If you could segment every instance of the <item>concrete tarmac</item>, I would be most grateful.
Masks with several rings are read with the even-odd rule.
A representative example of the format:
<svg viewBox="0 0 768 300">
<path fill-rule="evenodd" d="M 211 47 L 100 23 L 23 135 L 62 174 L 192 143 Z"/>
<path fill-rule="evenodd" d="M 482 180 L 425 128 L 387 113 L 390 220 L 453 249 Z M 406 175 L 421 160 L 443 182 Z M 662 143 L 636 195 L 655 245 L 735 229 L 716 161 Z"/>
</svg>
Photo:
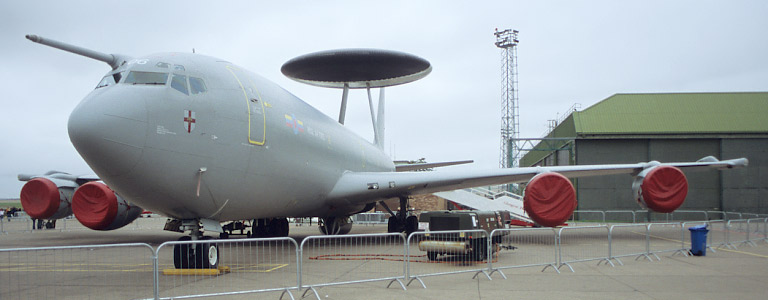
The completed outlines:
<svg viewBox="0 0 768 300">
<path fill-rule="evenodd" d="M 574 272 L 562 267 L 559 275 L 550 268 L 542 272 L 540 267 L 508 269 L 503 271 L 509 279 L 504 279 L 498 274 L 492 274 L 492 281 L 483 276 L 472 279 L 473 273 L 465 273 L 422 278 L 427 288 L 422 288 L 418 282 L 412 282 L 405 292 L 396 283 L 386 289 L 387 281 L 320 287 L 316 289 L 321 299 L 558 299 L 764 299 L 768 293 L 768 244 L 761 240 L 756 247 L 742 245 L 734 250 L 721 248 L 702 257 L 674 255 L 667 253 L 660 254 L 661 261 L 636 260 L 632 257 L 622 258 L 623 266 L 597 265 L 596 261 L 573 263 Z M 155 247 L 166 241 L 175 241 L 181 234 L 162 231 L 163 219 L 157 218 L 153 221 L 141 220 L 143 225 L 107 232 L 100 232 L 77 229 L 72 221 L 67 231 L 52 230 L 35 232 L 13 232 L 0 236 L 0 248 L 8 248 L 145 242 Z M 315 226 L 291 226 L 291 236 L 299 241 L 311 235 L 319 235 Z M 213 298 L 230 299 L 275 299 L 280 297 L 280 292 L 263 293 Z M 386 226 L 364 226 L 356 225 L 351 233 L 380 233 L 386 231 Z M 292 291 L 294 297 L 299 298 L 302 292 Z M 12 295 L 8 299 L 25 298 L 19 295 Z M 1 265 L 7 262 L 0 261 L 0 273 L 4 272 Z M 99 299 L 99 295 L 92 295 L 94 299 Z M 0 281 L 0 291 L 4 287 Z M 88 289 L 86 285 L 78 289 Z"/>
</svg>

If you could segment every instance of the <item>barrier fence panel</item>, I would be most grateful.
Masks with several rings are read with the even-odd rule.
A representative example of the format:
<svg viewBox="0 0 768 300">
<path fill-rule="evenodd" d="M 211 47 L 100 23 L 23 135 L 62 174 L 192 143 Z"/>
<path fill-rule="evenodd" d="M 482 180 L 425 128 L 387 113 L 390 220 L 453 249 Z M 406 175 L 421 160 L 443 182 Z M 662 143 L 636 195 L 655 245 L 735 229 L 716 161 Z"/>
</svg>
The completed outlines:
<svg viewBox="0 0 768 300">
<path fill-rule="evenodd" d="M 120 299 L 153 298 L 153 250 L 148 244 L 116 244 L 114 245 L 97 245 L 32 248 L 0 249 L 0 299 Z"/>
<path fill-rule="evenodd" d="M 2 219 L 2 232 L 5 233 L 28 232 L 32 230 L 32 226 L 31 221 L 28 217 L 15 217 L 7 218 L 8 217 Z"/>
<path fill-rule="evenodd" d="M 558 267 L 567 266 L 573 272 L 571 263 L 598 260 L 613 265 L 609 258 L 609 228 L 603 224 L 599 226 L 587 226 L 565 227 L 560 228 L 557 233 L 558 241 Z"/>
<path fill-rule="evenodd" d="M 623 266 L 623 262 L 619 259 L 622 257 L 634 256 L 635 258 L 644 257 L 651 260 L 647 254 L 648 250 L 648 224 L 622 224 L 620 225 L 612 225 L 609 230 L 610 235 L 609 254 L 610 259 L 615 260 Z"/>
<path fill-rule="evenodd" d="M 679 221 L 705 221 L 709 220 L 708 212 L 704 211 L 680 210 L 675 210 L 671 215 L 672 220 Z"/>
<path fill-rule="evenodd" d="M 673 256 L 676 252 L 681 252 L 682 254 L 687 256 L 687 250 L 682 248 L 681 243 L 682 227 L 682 223 L 649 223 L 649 255 L 653 255 L 658 259 L 657 253 L 673 252 Z"/>
<path fill-rule="evenodd" d="M 747 220 L 748 224 L 748 228 L 750 229 L 750 233 L 748 237 L 748 241 L 754 246 L 757 245 L 754 243 L 765 240 L 766 236 L 766 227 L 765 229 L 766 222 L 766 218 L 754 218 Z"/>
<path fill-rule="evenodd" d="M 362 213 L 358 214 L 352 215 L 352 219 L 355 224 L 360 224 L 364 225 L 373 224 L 387 224 L 390 215 L 385 213 Z"/>
<path fill-rule="evenodd" d="M 414 280 L 418 280 L 425 287 L 421 277 L 470 272 L 478 273 L 483 271 L 487 276 L 488 265 L 488 259 L 495 256 L 499 249 L 499 240 L 489 242 L 489 234 L 483 230 L 465 230 L 461 231 L 439 231 L 415 232 L 408 236 L 407 244 L 408 262 L 407 275 L 409 279 L 408 285 Z M 488 246 L 494 244 L 493 248 Z"/>
<path fill-rule="evenodd" d="M 726 213 L 721 211 L 707 211 L 708 216 L 710 219 L 708 220 L 725 220 L 726 218 Z"/>
<path fill-rule="evenodd" d="M 710 228 L 708 234 L 708 247 L 712 247 L 713 253 L 717 249 L 723 247 L 732 248 L 729 238 L 728 221 L 720 219 L 722 220 L 713 220 L 709 222 Z"/>
<path fill-rule="evenodd" d="M 326 236 L 309 236 L 303 240 L 300 247 L 301 261 L 301 287 L 314 291 L 316 296 L 319 297 L 314 289 L 316 287 L 376 281 L 390 281 L 389 286 L 396 280 L 404 290 L 405 288 L 401 280 L 405 278 L 406 259 L 405 236 L 398 233 L 385 233 L 381 234 L 369 234 Z"/>
<path fill-rule="evenodd" d="M 604 211 L 588 210 L 575 210 L 572 216 L 572 219 L 577 222 L 586 223 L 605 223 L 606 219 L 606 214 Z"/>
<path fill-rule="evenodd" d="M 636 212 L 629 210 L 610 210 L 606 211 L 605 210 L 606 220 L 609 223 L 636 223 L 637 221 Z"/>
<path fill-rule="evenodd" d="M 728 220 L 734 220 L 743 219 L 742 214 L 743 213 L 735 212 L 725 212 L 725 219 Z"/>
<path fill-rule="evenodd" d="M 736 244 L 741 245 L 746 244 L 750 244 L 750 230 L 748 220 L 744 219 L 732 219 L 727 221 L 727 225 L 729 237 L 729 241 L 732 246 Z"/>
<path fill-rule="evenodd" d="M 559 272 L 557 268 L 557 256 L 556 231 L 551 228 L 521 228 L 517 229 L 497 229 L 492 231 L 490 235 L 492 241 L 497 241 L 498 245 L 491 245 L 501 250 L 490 260 L 490 269 L 493 273 L 502 269 L 527 267 L 544 266 L 543 270 L 551 266 L 555 271 Z M 500 273 L 505 277 L 504 273 Z"/>
<path fill-rule="evenodd" d="M 158 296 L 173 299 L 209 296 L 217 296 L 298 289 L 299 283 L 299 267 L 297 257 L 298 248 L 296 241 L 291 238 L 265 238 L 261 239 L 247 239 L 180 241 L 162 243 L 156 250 L 158 260 L 157 277 Z M 174 252 L 187 248 L 196 251 L 195 255 L 201 254 L 202 249 L 207 247 L 214 243 L 218 248 L 219 261 L 217 269 L 200 269 L 202 270 L 176 268 L 174 258 Z"/>
</svg>

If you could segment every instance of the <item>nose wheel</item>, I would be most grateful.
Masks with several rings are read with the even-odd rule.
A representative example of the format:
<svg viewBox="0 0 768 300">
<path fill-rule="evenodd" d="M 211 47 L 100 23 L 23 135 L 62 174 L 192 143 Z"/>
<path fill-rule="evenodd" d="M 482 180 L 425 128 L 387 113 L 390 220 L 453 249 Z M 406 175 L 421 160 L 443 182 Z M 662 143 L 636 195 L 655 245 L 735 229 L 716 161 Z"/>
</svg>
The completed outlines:
<svg viewBox="0 0 768 300">
<path fill-rule="evenodd" d="M 218 268 L 219 262 L 219 251 L 217 243 L 207 242 L 200 243 L 186 243 L 176 244 L 173 246 L 174 262 L 175 269 L 214 269 Z M 202 236 L 199 223 L 197 223 L 197 226 L 184 224 L 192 227 L 190 235 L 179 238 L 179 241 L 184 242 L 195 240 L 212 240 L 212 237 Z M 193 221 L 189 224 L 195 224 Z"/>
</svg>

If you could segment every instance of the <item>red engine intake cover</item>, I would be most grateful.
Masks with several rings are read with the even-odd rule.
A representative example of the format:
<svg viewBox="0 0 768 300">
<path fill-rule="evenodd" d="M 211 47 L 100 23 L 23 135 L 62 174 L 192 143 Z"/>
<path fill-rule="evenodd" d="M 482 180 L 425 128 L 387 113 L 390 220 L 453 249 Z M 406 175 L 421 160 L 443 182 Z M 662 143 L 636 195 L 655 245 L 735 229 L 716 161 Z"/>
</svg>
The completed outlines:
<svg viewBox="0 0 768 300">
<path fill-rule="evenodd" d="M 60 197 L 58 189 L 55 183 L 45 178 L 33 178 L 26 183 L 23 187 L 20 194 L 20 199 L 24 210 L 31 218 L 38 219 L 46 219 L 50 217 L 59 210 L 60 202 Z"/>
<path fill-rule="evenodd" d="M 573 213 L 576 207 L 577 203 L 575 195 L 575 190 L 571 182 L 563 175 L 556 173 L 542 173 L 532 178 L 526 186 L 524 196 L 524 209 L 535 222 L 543 226 L 553 227 L 564 224 L 570 217 Z"/>
<path fill-rule="evenodd" d="M 72 209 L 75 216 L 81 224 L 91 229 L 98 230 L 102 230 L 108 227 L 115 219 L 118 212 L 118 204 L 116 194 L 108 187 L 104 184 L 99 182 L 89 182 L 79 187 L 75 192 L 72 202 Z"/>
<path fill-rule="evenodd" d="M 641 191 L 642 199 L 647 207 L 654 211 L 662 213 L 671 213 L 682 205 L 687 195 L 688 189 L 688 183 L 686 177 L 680 169 L 670 166 L 659 166 L 649 171 L 644 178 L 641 187 Z"/>
</svg>

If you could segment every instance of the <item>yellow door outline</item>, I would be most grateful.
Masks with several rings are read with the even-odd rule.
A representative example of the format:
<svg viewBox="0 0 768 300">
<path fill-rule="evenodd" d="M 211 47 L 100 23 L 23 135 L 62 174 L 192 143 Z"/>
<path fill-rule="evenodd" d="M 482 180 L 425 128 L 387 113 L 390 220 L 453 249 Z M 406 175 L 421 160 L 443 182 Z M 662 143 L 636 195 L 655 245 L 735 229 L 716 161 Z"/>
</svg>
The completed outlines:
<svg viewBox="0 0 768 300">
<path fill-rule="evenodd" d="M 226 66 L 227 70 L 231 73 L 238 83 L 242 90 L 247 107 L 248 115 L 248 140 L 249 144 L 260 145 L 260 146 L 265 144 L 266 132 L 266 113 L 264 103 L 257 89 L 251 80 L 246 76 L 250 84 L 250 86 L 255 92 L 257 99 L 256 99 L 259 104 L 261 108 L 262 116 L 262 129 L 261 136 L 254 140 L 252 135 L 251 128 L 252 117 L 251 106 L 251 102 L 245 89 L 245 87 L 242 82 L 236 74 L 234 70 L 241 71 L 235 67 L 231 66 Z"/>
</svg>

